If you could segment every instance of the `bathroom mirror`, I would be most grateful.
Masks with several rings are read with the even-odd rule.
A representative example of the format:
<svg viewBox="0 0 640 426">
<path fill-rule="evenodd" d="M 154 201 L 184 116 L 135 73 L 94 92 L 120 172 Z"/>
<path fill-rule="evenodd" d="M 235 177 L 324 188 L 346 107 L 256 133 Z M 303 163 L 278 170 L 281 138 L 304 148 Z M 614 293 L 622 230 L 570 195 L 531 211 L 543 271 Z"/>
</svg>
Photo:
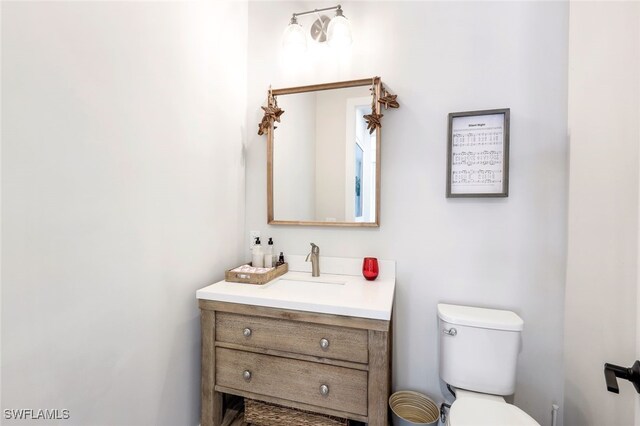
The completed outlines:
<svg viewBox="0 0 640 426">
<path fill-rule="evenodd" d="M 271 90 L 269 104 L 282 111 L 267 129 L 268 178 L 268 224 L 331 226 L 379 226 L 380 196 L 380 155 L 381 133 L 379 123 L 381 83 L 378 77 L 368 79 Z M 372 114 L 379 125 L 370 124 Z"/>
</svg>

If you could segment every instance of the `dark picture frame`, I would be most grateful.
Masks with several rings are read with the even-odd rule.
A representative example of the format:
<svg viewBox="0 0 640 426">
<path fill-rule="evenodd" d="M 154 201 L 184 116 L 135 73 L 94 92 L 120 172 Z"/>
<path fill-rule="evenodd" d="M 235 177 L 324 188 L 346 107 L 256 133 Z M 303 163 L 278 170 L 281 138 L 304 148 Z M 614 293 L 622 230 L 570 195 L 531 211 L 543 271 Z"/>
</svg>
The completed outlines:
<svg viewBox="0 0 640 426">
<path fill-rule="evenodd" d="M 449 113 L 448 118 L 447 174 L 446 187 L 446 198 L 481 197 L 508 197 L 509 177 L 510 108 L 495 109 Z"/>
</svg>

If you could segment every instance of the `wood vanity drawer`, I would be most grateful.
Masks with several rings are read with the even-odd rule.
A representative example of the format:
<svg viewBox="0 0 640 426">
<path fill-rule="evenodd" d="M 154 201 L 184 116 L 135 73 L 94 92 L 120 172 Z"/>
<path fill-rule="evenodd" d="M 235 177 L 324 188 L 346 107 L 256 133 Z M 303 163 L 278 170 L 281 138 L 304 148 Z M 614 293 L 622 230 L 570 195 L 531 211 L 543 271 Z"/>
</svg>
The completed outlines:
<svg viewBox="0 0 640 426">
<path fill-rule="evenodd" d="M 364 363 L 368 363 L 368 334 L 367 330 L 338 327 L 302 322 L 218 312 L 216 316 L 216 341 L 236 344 L 259 348 L 272 349 L 327 358 Z"/>
<path fill-rule="evenodd" d="M 367 372 L 341 367 L 235 350 L 216 347 L 216 385 L 234 389 L 332 409 L 367 416 Z"/>
</svg>

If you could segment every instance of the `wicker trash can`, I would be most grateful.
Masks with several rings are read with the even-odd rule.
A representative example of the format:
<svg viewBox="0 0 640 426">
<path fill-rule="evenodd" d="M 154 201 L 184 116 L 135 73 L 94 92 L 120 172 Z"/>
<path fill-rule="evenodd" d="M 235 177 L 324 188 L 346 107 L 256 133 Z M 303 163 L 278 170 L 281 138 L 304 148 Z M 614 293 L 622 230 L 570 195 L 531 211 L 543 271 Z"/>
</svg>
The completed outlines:
<svg viewBox="0 0 640 426">
<path fill-rule="evenodd" d="M 244 421 L 254 426 L 348 426 L 348 420 L 341 418 L 290 408 L 251 399 L 245 397 L 245 408 Z"/>
</svg>

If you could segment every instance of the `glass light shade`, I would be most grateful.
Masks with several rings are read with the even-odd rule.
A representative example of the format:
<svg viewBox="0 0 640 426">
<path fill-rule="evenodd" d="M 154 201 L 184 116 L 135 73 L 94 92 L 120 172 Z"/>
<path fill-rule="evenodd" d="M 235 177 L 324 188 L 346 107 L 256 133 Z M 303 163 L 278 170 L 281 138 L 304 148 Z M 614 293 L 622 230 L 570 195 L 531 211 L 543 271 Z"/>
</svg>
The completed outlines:
<svg viewBox="0 0 640 426">
<path fill-rule="evenodd" d="M 288 53 L 295 54 L 302 53 L 306 50 L 307 44 L 306 35 L 303 28 L 300 24 L 294 23 L 290 23 L 286 28 L 283 34 L 283 47 Z"/>
<path fill-rule="evenodd" d="M 330 20 L 327 30 L 327 42 L 331 47 L 340 48 L 347 47 L 352 44 L 351 28 L 348 20 L 344 16 L 338 15 Z"/>
</svg>

